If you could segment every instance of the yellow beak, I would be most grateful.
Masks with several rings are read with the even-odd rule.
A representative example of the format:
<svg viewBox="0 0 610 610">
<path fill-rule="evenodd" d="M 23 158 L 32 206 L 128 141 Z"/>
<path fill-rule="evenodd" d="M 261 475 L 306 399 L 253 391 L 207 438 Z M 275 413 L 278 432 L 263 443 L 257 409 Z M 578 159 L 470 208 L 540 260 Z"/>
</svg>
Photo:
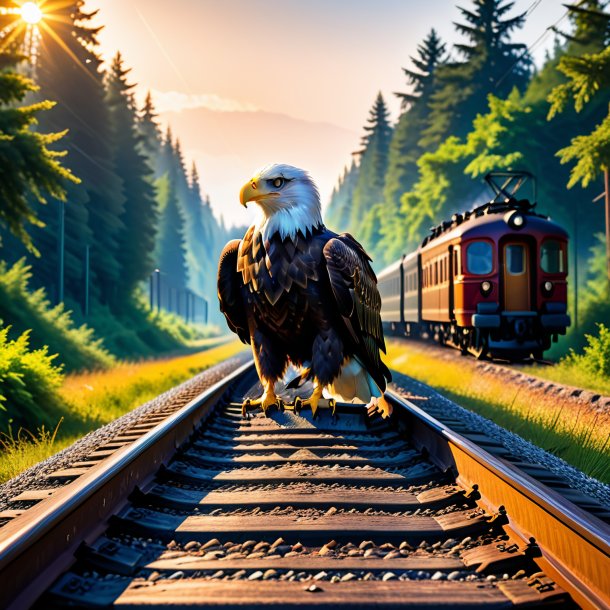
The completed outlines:
<svg viewBox="0 0 610 610">
<path fill-rule="evenodd" d="M 240 195 L 240 202 L 242 206 L 247 207 L 248 202 L 256 199 L 260 194 L 257 189 L 257 182 L 254 180 L 250 180 L 241 188 Z"/>
</svg>

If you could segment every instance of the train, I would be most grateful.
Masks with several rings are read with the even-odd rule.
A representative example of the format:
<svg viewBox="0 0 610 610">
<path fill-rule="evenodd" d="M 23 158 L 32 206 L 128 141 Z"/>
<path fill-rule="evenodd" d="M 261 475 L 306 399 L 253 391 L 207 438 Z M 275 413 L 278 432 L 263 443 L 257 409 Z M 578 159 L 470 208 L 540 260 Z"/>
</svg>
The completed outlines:
<svg viewBox="0 0 610 610">
<path fill-rule="evenodd" d="M 530 358 L 542 359 L 544 353 L 571 324 L 567 309 L 568 233 L 548 217 L 537 213 L 528 199 L 518 199 L 503 186 L 498 186 L 491 174 L 486 177 L 497 194 L 494 199 L 467 212 L 454 214 L 451 219 L 433 228 L 417 250 L 404 256 L 378 273 L 378 286 L 382 301 L 381 316 L 386 334 L 428 338 L 481 359 L 501 359 L 516 361 Z"/>
</svg>

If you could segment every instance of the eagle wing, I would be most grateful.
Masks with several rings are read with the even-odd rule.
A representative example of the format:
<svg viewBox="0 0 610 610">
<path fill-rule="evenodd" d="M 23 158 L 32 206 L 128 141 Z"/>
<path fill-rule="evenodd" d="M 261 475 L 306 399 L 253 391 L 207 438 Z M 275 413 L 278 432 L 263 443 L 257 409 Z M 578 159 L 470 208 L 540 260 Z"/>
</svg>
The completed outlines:
<svg viewBox="0 0 610 610">
<path fill-rule="evenodd" d="M 224 248 L 220 257 L 218 271 L 218 296 L 220 304 L 220 309 L 224 315 L 231 330 L 238 335 L 242 342 L 250 344 L 250 336 L 247 315 L 243 303 L 242 295 L 243 283 L 242 275 L 237 269 L 238 251 L 241 240 L 231 240 Z"/>
<path fill-rule="evenodd" d="M 357 350 L 355 354 L 366 368 L 382 391 L 386 389 L 386 381 L 391 381 L 391 373 L 381 360 L 380 351 L 386 352 L 380 313 L 381 300 L 377 286 L 377 279 L 370 265 L 370 258 L 360 244 L 350 234 L 342 234 L 327 241 L 324 247 L 324 254 L 332 291 L 339 311 L 353 340 L 356 342 Z"/>
</svg>

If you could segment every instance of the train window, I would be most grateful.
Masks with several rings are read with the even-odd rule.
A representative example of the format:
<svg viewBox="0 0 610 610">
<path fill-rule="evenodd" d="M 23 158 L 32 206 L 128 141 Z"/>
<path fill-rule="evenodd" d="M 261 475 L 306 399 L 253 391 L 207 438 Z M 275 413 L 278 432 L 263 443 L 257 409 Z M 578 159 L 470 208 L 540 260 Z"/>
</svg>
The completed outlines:
<svg viewBox="0 0 610 610">
<path fill-rule="evenodd" d="M 526 251 L 524 246 L 519 244 L 506 245 L 506 269 L 509 275 L 521 275 L 525 273 L 526 263 Z"/>
<path fill-rule="evenodd" d="M 549 273 L 565 273 L 565 259 L 563 250 L 560 242 L 556 240 L 546 240 L 541 247 L 540 264 L 543 271 Z"/>
<path fill-rule="evenodd" d="M 492 247 L 491 243 L 484 241 L 471 242 L 467 247 L 466 252 L 466 261 L 468 272 L 475 275 L 485 275 L 491 273 L 493 269 Z"/>
<path fill-rule="evenodd" d="M 458 252 L 457 250 L 453 250 L 453 271 L 454 277 L 455 277 L 459 275 L 458 270 Z"/>
<path fill-rule="evenodd" d="M 439 272 L 438 265 L 438 261 L 435 261 L 434 268 L 434 280 L 433 280 L 435 285 L 438 284 L 439 278 Z"/>
</svg>

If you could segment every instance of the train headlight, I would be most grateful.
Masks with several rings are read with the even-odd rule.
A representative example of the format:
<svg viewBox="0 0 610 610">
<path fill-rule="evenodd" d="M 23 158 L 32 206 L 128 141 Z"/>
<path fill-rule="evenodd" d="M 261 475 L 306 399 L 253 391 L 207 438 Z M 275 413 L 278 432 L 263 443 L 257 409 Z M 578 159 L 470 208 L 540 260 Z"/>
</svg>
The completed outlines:
<svg viewBox="0 0 610 610">
<path fill-rule="evenodd" d="M 480 286 L 481 294 L 482 292 L 483 296 L 488 296 L 492 289 L 492 285 L 491 282 L 487 281 L 483 281 Z"/>
<path fill-rule="evenodd" d="M 525 216 L 517 211 L 514 210 L 507 213 L 504 217 L 504 219 L 508 226 L 515 230 L 519 230 L 523 229 L 526 225 L 526 220 Z"/>
<path fill-rule="evenodd" d="M 543 283 L 542 288 L 543 292 L 545 296 L 549 296 L 553 293 L 554 286 L 553 282 L 547 280 Z"/>
</svg>

